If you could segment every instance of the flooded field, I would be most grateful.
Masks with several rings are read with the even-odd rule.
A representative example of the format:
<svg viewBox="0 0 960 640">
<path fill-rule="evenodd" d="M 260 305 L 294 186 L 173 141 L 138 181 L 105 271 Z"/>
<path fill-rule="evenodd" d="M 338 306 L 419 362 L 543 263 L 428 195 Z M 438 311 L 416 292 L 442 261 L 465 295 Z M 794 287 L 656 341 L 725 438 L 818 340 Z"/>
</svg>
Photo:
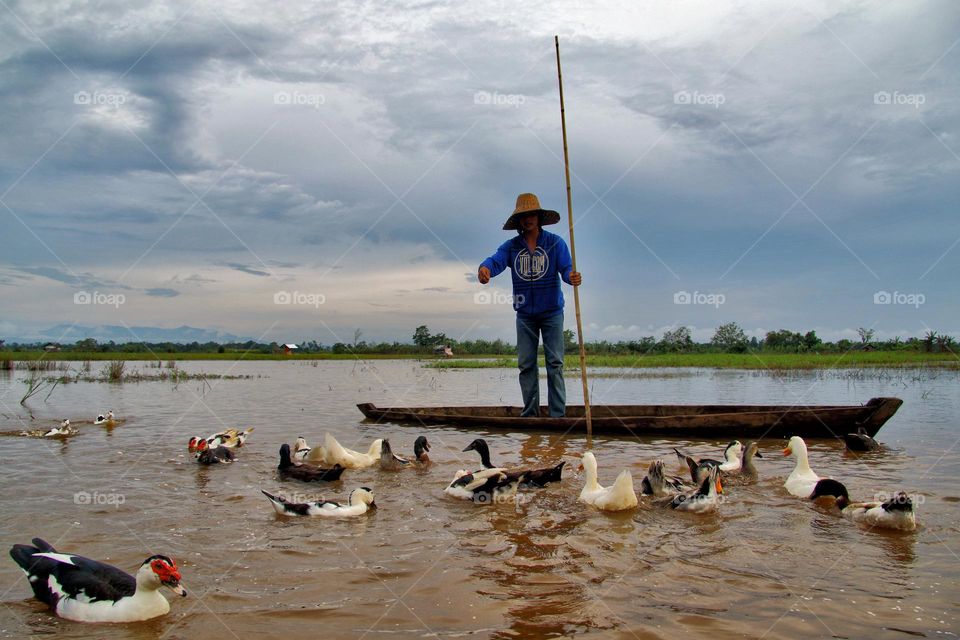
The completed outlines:
<svg viewBox="0 0 960 640">
<path fill-rule="evenodd" d="M 508 369 L 430 370 L 413 361 L 303 362 L 183 362 L 182 369 L 251 378 L 114 384 L 86 382 L 59 385 L 45 402 L 41 393 L 27 403 L 35 419 L 18 403 L 25 390 L 22 372 L 0 372 L 0 447 L 5 464 L 0 541 L 8 547 L 38 535 L 63 549 L 133 570 L 152 552 L 175 558 L 191 597 L 173 600 L 170 615 L 144 623 L 96 628 L 97 638 L 477 637 L 524 638 L 579 636 L 621 638 L 956 637 L 960 605 L 960 481 L 960 375 L 956 372 L 803 372 L 780 376 L 725 370 L 598 371 L 591 384 L 595 404 L 682 403 L 858 404 L 876 396 L 900 396 L 905 404 L 879 433 L 884 450 L 854 458 L 838 442 L 809 442 L 812 469 L 841 480 L 860 498 L 901 489 L 917 497 L 919 528 L 911 533 L 868 531 L 827 510 L 792 497 L 781 487 L 793 464 L 782 456 L 783 440 L 762 440 L 759 482 L 729 487 L 718 514 L 701 516 L 678 513 L 642 501 L 637 510 L 609 515 L 577 502 L 583 480 L 573 469 L 588 445 L 586 436 L 365 424 L 355 404 L 368 401 L 383 405 L 520 404 L 515 371 Z M 375 437 L 388 437 L 398 453 L 410 456 L 417 435 L 429 437 L 433 466 L 426 471 L 384 472 L 376 468 L 347 471 L 339 482 L 316 487 L 278 479 L 277 448 L 299 436 L 318 444 L 327 430 L 348 447 L 364 451 Z M 510 467 L 569 461 L 562 484 L 523 494 L 516 503 L 480 506 L 446 497 L 442 491 L 457 469 L 480 467 L 476 454 L 460 451 L 478 435 L 489 440 L 494 461 Z M 0 636 L 89 638 L 92 627 L 58 619 L 32 598 L 26 579 L 6 555 L 0 566 Z M 599 462 L 601 483 L 610 484 L 621 469 L 631 468 L 636 486 L 655 457 L 679 473 L 673 445 L 699 455 L 719 456 L 725 441 L 595 438 L 590 444 Z M 379 509 L 356 519 L 340 520 L 278 517 L 259 490 L 341 500 L 358 485 L 373 488 Z M 187 439 L 229 427 L 256 427 L 236 464 L 201 468 L 186 451 Z M 81 433 L 63 441 L 24 437 L 18 431 L 52 427 L 63 417 L 78 425 Z M 111 430 L 88 422 L 109 408 L 125 421 Z M 568 378 L 569 402 L 580 403 L 577 379 Z"/>
</svg>

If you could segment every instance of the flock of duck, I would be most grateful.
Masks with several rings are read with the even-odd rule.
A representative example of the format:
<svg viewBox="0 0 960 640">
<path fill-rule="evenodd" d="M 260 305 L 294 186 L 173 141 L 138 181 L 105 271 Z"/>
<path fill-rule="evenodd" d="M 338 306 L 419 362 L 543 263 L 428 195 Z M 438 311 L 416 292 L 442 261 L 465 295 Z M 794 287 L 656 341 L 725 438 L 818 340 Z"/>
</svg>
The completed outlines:
<svg viewBox="0 0 960 640">
<path fill-rule="evenodd" d="M 177 565 L 168 556 L 154 555 L 146 559 L 134 576 L 108 564 L 58 551 L 41 538 L 34 538 L 31 545 L 15 544 L 9 553 L 27 576 L 35 596 L 62 618 L 87 622 L 133 622 L 152 618 L 169 613 L 170 605 L 159 589 L 165 586 L 186 597 Z M 721 459 L 695 458 L 675 448 L 676 459 L 689 473 L 689 478 L 666 474 L 664 460 L 653 460 L 639 486 L 641 498 L 668 509 L 700 514 L 716 511 L 723 500 L 724 486 L 752 482 L 759 477 L 754 458 L 763 458 L 756 442 L 727 444 Z M 431 466 L 427 437 L 417 437 L 410 459 L 395 454 L 388 439 L 376 438 L 365 452 L 349 450 L 327 432 L 322 446 L 310 447 L 302 436 L 279 448 L 278 476 L 299 482 L 329 482 L 339 480 L 345 471 L 379 466 L 383 471 L 424 470 Z M 911 530 L 916 527 L 913 503 L 902 491 L 885 501 L 852 502 L 845 486 L 835 479 L 819 477 L 810 467 L 805 442 L 794 435 L 782 453 L 795 459 L 795 466 L 783 485 L 790 494 L 808 500 L 831 499 L 844 516 L 871 527 Z M 511 501 L 520 489 L 535 490 L 560 480 L 566 460 L 545 468 L 505 468 L 492 463 L 488 442 L 478 437 L 463 450 L 479 454 L 482 468 L 472 471 L 459 469 L 444 489 L 445 495 L 482 504 Z M 584 482 L 579 501 L 603 511 L 625 511 L 640 505 L 629 468 L 621 471 L 611 486 L 599 485 L 597 458 L 590 450 L 582 455 L 578 470 L 583 472 Z M 373 490 L 366 486 L 354 488 L 343 503 L 334 501 L 292 502 L 283 496 L 261 490 L 280 516 L 358 517 L 377 507 Z M 229 429 L 189 440 L 188 449 L 200 465 L 228 464 L 236 460 L 252 429 Z M 849 448 L 861 451 L 875 448 L 877 442 L 861 431 L 846 441 Z M 112 412 L 98 416 L 95 425 L 116 421 Z M 56 429 L 70 433 L 69 419 Z"/>
</svg>

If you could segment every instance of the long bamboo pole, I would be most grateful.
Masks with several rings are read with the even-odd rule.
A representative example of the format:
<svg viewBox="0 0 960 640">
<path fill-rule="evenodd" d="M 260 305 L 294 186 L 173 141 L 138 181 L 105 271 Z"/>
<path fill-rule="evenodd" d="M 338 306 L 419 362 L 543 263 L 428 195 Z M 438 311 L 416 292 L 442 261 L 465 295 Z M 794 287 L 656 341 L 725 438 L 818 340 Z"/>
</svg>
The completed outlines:
<svg viewBox="0 0 960 640">
<path fill-rule="evenodd" d="M 570 174 L 569 167 L 569 157 L 566 132 L 562 77 L 560 60 L 559 39 L 555 35 L 555 41 L 558 77 L 565 172 L 570 247 L 572 262 L 572 270 L 577 271 L 576 251 L 575 247 Z M 589 398 L 585 358 L 585 352 L 581 316 L 581 312 L 578 286 L 574 286 L 574 295 L 579 351 L 583 397 L 587 430 L 587 435 L 592 437 L 592 418 Z"/>
</svg>

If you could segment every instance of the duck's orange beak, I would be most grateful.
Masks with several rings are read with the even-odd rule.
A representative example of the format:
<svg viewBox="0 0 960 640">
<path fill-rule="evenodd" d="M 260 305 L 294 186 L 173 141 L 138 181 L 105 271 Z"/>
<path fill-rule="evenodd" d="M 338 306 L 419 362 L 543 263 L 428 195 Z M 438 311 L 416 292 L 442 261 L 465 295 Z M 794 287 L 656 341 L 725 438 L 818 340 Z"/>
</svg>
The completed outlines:
<svg viewBox="0 0 960 640">
<path fill-rule="evenodd" d="M 788 456 L 792 454 L 792 450 L 789 446 L 783 449 L 783 454 L 784 456 Z"/>
<path fill-rule="evenodd" d="M 723 492 L 722 484 L 720 479 L 718 478 L 716 482 L 716 490 L 718 494 L 722 494 Z"/>
</svg>

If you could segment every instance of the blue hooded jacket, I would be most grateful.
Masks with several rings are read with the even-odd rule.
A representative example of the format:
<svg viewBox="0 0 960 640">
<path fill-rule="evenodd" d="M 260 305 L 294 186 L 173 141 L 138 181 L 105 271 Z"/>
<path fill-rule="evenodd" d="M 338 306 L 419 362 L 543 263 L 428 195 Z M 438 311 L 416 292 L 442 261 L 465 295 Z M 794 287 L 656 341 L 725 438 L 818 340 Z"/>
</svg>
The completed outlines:
<svg viewBox="0 0 960 640">
<path fill-rule="evenodd" d="M 513 293 L 513 306 L 518 315 L 525 318 L 549 318 L 563 311 L 564 299 L 560 285 L 560 279 L 569 284 L 572 262 L 569 250 L 563 238 L 540 228 L 536 248 L 532 256 L 524 239 L 520 234 L 502 244 L 493 255 L 484 260 L 480 265 L 488 268 L 492 279 L 509 267 L 512 271 Z"/>
</svg>

